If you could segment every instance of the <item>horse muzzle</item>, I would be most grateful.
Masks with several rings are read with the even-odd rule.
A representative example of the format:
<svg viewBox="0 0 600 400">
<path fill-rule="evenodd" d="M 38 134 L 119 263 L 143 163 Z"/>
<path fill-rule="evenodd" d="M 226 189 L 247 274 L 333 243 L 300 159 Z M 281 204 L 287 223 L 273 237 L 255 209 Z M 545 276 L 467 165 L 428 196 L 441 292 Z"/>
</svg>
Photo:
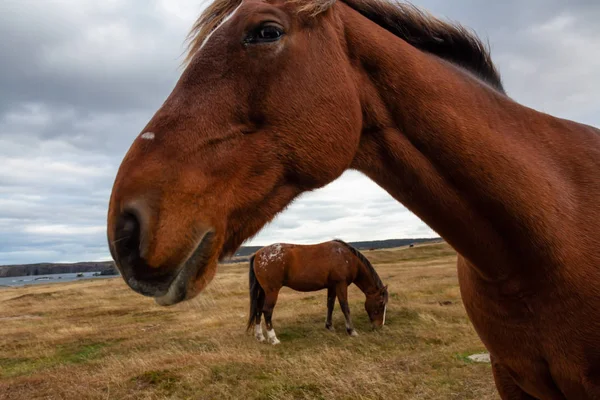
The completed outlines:
<svg viewBox="0 0 600 400">
<path fill-rule="evenodd" d="M 110 249 L 117 267 L 128 286 L 137 293 L 154 298 L 157 304 L 165 306 L 176 304 L 188 298 L 189 289 L 197 277 L 202 274 L 210 259 L 214 234 L 212 230 L 208 230 L 203 233 L 195 249 L 189 257 L 176 268 L 149 266 L 143 256 L 145 248 L 142 238 L 144 226 L 143 217 L 130 210 L 119 216 L 116 223 L 115 240 L 110 243 Z"/>
</svg>

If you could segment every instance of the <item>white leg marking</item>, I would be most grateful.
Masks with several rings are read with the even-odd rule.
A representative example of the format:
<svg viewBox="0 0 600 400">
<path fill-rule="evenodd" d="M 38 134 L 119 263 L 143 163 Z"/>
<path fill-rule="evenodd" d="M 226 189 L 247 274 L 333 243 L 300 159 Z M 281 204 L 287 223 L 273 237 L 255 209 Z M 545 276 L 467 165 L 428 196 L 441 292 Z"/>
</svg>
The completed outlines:
<svg viewBox="0 0 600 400">
<path fill-rule="evenodd" d="M 256 339 L 260 342 L 264 342 L 265 340 L 262 329 L 261 324 L 256 324 L 255 327 L 255 335 Z"/>
<path fill-rule="evenodd" d="M 280 343 L 280 342 L 276 336 L 274 329 L 270 330 L 267 330 L 267 336 L 271 344 L 276 345 Z"/>
<path fill-rule="evenodd" d="M 383 320 L 382 326 L 385 325 L 386 315 L 387 307 L 387 303 L 384 307 Z"/>
<path fill-rule="evenodd" d="M 230 19 L 232 18 L 235 13 L 236 13 L 243 3 L 244 2 L 240 2 L 240 4 L 227 16 L 222 20 L 220 24 L 209 33 L 203 41 L 199 49 L 200 50 L 203 48 L 214 33 L 215 32 Z"/>
<path fill-rule="evenodd" d="M 347 320 L 346 322 L 346 327 L 347 331 L 351 329 L 350 336 L 358 336 L 358 332 L 357 334 L 356 330 L 351 328 L 350 324 Z"/>
</svg>

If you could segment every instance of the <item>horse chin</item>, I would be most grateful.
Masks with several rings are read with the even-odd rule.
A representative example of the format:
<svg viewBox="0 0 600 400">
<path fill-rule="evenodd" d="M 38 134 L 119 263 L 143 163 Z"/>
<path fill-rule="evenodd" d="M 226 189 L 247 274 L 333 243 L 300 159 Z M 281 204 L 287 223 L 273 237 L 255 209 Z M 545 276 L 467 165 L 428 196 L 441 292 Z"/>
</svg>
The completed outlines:
<svg viewBox="0 0 600 400">
<path fill-rule="evenodd" d="M 173 280 L 165 294 L 154 298 L 155 302 L 161 306 L 172 306 L 185 300 L 189 300 L 196 296 L 202 290 L 195 288 L 196 281 L 201 280 L 207 271 L 211 270 L 211 264 L 215 263 L 212 255 L 213 251 L 214 231 L 207 231 L 190 257 L 184 262 L 176 276 Z"/>
<path fill-rule="evenodd" d="M 371 330 L 374 332 L 381 331 L 383 327 L 383 325 L 379 325 L 375 323 L 376 324 L 372 324 Z"/>
<path fill-rule="evenodd" d="M 385 323 L 385 321 L 381 320 L 383 321 L 371 321 L 372 330 L 374 331 L 381 330 L 383 327 Z"/>
</svg>

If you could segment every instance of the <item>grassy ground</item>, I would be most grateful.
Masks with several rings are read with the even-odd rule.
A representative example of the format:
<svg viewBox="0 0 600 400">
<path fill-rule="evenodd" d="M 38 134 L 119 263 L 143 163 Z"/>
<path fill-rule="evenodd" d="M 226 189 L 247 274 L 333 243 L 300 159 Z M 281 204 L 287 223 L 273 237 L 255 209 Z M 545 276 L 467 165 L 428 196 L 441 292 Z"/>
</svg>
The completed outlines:
<svg viewBox="0 0 600 400">
<path fill-rule="evenodd" d="M 326 292 L 300 293 L 285 289 L 280 294 L 273 320 L 281 345 L 261 344 L 245 332 L 248 305 L 247 264 L 222 265 L 215 280 L 198 299 L 169 308 L 163 308 L 129 290 L 121 279 L 95 280 L 0 290 L 0 399 L 281 399 L 497 399 L 489 364 L 474 364 L 465 357 L 484 350 L 467 318 L 460 299 L 455 268 L 456 255 L 446 244 L 364 252 L 375 266 L 390 292 L 386 326 L 379 332 L 370 331 L 362 293 L 353 285 L 350 291 L 351 309 L 359 337 L 351 338 L 346 335 L 342 315 L 337 304 L 334 313 L 335 332 L 325 331 Z"/>
</svg>

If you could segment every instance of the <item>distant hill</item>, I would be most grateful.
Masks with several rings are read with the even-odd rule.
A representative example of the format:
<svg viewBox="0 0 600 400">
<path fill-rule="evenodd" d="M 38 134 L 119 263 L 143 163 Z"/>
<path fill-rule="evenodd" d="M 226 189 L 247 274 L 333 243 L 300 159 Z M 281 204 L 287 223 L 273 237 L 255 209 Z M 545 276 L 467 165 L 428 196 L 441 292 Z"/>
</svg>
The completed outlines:
<svg viewBox="0 0 600 400">
<path fill-rule="evenodd" d="M 105 262 L 96 262 L 62 263 L 46 263 L 0 266 L 0 277 L 13 277 L 71 273 L 88 272 L 100 272 L 107 275 L 118 274 L 112 261 Z M 354 247 L 360 250 L 391 248 L 405 246 L 412 244 L 417 244 L 439 242 L 443 240 L 441 238 L 427 239 L 420 238 L 416 239 L 395 239 L 371 241 L 348 242 Z M 246 246 L 240 248 L 236 254 L 231 259 L 222 261 L 225 264 L 248 261 L 248 257 L 264 246 Z"/>
<path fill-rule="evenodd" d="M 433 243 L 442 241 L 444 239 L 438 238 L 418 238 L 414 239 L 410 238 L 411 239 L 394 239 L 370 241 L 348 242 L 352 246 L 360 250 L 391 248 L 406 246 L 412 244 Z M 251 255 L 264 246 L 248 246 L 240 248 L 234 257 L 246 257 Z"/>
<path fill-rule="evenodd" d="M 82 262 L 69 264 L 65 263 L 42 263 L 36 264 L 14 265 L 0 266 L 0 277 L 32 276 L 39 275 L 60 274 L 86 272 L 100 272 L 107 275 L 118 274 L 112 261 L 108 262 Z"/>
</svg>

